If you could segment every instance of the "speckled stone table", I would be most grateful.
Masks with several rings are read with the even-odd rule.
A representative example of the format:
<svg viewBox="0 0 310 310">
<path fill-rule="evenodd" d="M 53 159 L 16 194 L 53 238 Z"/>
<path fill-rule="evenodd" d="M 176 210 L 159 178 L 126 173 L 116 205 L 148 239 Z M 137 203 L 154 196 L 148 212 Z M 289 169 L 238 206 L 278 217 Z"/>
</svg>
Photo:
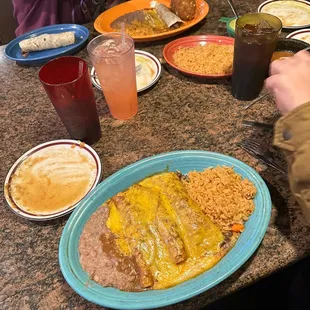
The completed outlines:
<svg viewBox="0 0 310 310">
<path fill-rule="evenodd" d="M 116 121 L 110 115 L 101 93 L 95 89 L 102 130 L 102 138 L 94 147 L 101 158 L 104 178 L 125 166 L 145 157 L 164 152 L 186 149 L 194 149 L 214 151 L 233 156 L 255 168 L 264 178 L 269 186 L 274 204 L 271 221 L 264 239 L 259 248 L 246 264 L 226 280 L 212 289 L 196 297 L 182 303 L 171 306 L 165 309 L 198 309 L 222 297 L 273 273 L 304 257 L 310 253 L 310 229 L 290 192 L 287 180 L 284 176 L 256 161 L 237 146 L 237 142 L 246 137 L 253 137 L 271 144 L 272 133 L 267 130 L 250 128 L 241 126 L 242 119 L 246 119 L 273 123 L 279 116 L 272 100 L 264 100 L 245 112 L 241 109 L 246 103 L 239 102 L 230 95 L 230 81 L 201 81 L 182 76 L 176 71 L 164 65 L 163 75 L 158 83 L 147 92 L 139 96 L 139 113 L 130 121 Z M 59 239 L 67 218 L 44 223 L 29 222 L 16 216 L 8 209 L 2 192 L 1 198 L 0 237 L 0 309 L 98 309 L 101 308 L 88 302 L 75 293 L 64 280 L 58 266 L 58 247 Z M 6 173 L 17 158 L 25 152 L 38 144 L 55 139 L 69 138 L 67 133 L 40 84 L 38 77 L 38 68 L 27 68 L 18 66 L 4 57 L 4 47 L 0 47 L 0 127 L 2 139 L 0 149 L 0 170 L 1 190 Z M 205 21 L 183 35 L 214 33 L 225 34 L 225 26 L 217 21 L 223 16 L 232 16 L 229 6 L 224 0 L 210 0 L 210 13 Z M 169 40 L 159 42 L 140 44 L 136 47 L 148 51 L 160 58 L 162 49 Z M 261 1 L 249 1 L 245 4 L 240 0 L 236 4 L 241 14 L 251 11 L 255 11 Z M 78 55 L 88 60 L 86 51 L 82 50 Z"/>
</svg>

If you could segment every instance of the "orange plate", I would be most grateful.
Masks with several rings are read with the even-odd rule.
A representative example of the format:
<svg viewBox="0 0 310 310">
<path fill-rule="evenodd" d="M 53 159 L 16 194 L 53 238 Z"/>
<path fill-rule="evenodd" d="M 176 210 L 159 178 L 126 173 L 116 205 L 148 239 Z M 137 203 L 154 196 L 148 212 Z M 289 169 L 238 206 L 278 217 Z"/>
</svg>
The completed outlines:
<svg viewBox="0 0 310 310">
<path fill-rule="evenodd" d="M 163 51 L 163 55 L 168 64 L 173 67 L 177 70 L 187 75 L 198 77 L 211 79 L 226 78 L 231 76 L 232 74 L 208 75 L 191 72 L 185 70 L 177 66 L 174 61 L 173 56 L 176 51 L 180 48 L 197 46 L 198 45 L 205 45 L 209 43 L 213 43 L 221 45 L 234 45 L 234 39 L 230 37 L 213 35 L 202 35 L 198 36 L 189 36 L 178 39 L 173 41 L 166 45 Z"/>
<path fill-rule="evenodd" d="M 115 19 L 127 13 L 133 12 L 137 10 L 141 10 L 147 8 L 152 8 L 151 4 L 156 1 L 144 0 L 132 0 L 116 6 L 106 11 L 99 15 L 95 21 L 94 26 L 99 33 L 114 32 L 110 25 Z M 172 30 L 157 34 L 145 36 L 136 36 L 132 38 L 137 42 L 145 42 L 158 40 L 173 36 L 185 31 L 198 23 L 207 16 L 209 11 L 209 7 L 207 3 L 203 0 L 196 0 L 196 5 L 197 5 L 195 18 L 193 20 L 185 22 L 184 25 L 177 29 Z M 170 8 L 170 0 L 157 0 L 157 2 L 164 4 Z"/>
</svg>

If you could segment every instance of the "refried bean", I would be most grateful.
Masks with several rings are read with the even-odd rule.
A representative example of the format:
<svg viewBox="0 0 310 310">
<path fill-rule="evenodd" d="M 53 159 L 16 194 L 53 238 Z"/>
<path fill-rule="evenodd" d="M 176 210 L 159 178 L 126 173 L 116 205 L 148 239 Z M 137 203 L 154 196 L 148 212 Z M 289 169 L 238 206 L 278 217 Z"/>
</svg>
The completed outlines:
<svg viewBox="0 0 310 310">
<path fill-rule="evenodd" d="M 109 215 L 109 207 L 101 206 L 90 218 L 86 224 L 81 235 L 79 244 L 80 262 L 83 268 L 94 281 L 104 286 L 110 286 L 119 288 L 120 290 L 129 291 L 141 291 L 142 289 L 139 281 L 138 268 L 134 259 L 122 255 L 115 250 L 117 248 L 113 245 L 115 236 L 110 232 L 106 226 L 106 222 Z"/>
</svg>

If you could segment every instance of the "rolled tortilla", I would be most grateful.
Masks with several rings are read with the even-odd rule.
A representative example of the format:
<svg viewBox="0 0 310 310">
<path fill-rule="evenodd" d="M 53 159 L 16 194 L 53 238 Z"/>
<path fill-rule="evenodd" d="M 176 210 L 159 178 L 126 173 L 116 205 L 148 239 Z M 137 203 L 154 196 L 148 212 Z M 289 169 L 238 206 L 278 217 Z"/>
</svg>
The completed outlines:
<svg viewBox="0 0 310 310">
<path fill-rule="evenodd" d="M 183 21 L 166 6 L 165 5 L 160 3 L 156 3 L 155 5 L 155 9 L 157 13 L 167 26 L 169 28 L 179 23 L 183 23 Z"/>
<path fill-rule="evenodd" d="M 75 40 L 75 37 L 74 32 L 62 32 L 64 33 L 52 34 L 43 34 L 39 36 L 27 39 L 20 42 L 19 43 L 20 49 L 21 47 L 22 52 L 28 52 L 39 51 L 49 49 L 57 48 L 74 44 Z"/>
</svg>

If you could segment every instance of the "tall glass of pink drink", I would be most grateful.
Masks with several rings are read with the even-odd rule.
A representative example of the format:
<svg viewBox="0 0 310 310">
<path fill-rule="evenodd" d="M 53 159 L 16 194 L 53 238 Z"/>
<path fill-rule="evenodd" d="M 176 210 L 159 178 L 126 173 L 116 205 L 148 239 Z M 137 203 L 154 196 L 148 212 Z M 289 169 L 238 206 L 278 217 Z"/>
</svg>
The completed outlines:
<svg viewBox="0 0 310 310">
<path fill-rule="evenodd" d="M 93 64 L 106 100 L 111 113 L 114 118 L 122 120 L 128 119 L 134 116 L 138 110 L 138 105 L 136 81 L 135 61 L 134 48 L 134 42 L 132 38 L 126 34 L 116 33 L 110 33 L 98 36 L 89 43 L 87 49 Z"/>
</svg>

